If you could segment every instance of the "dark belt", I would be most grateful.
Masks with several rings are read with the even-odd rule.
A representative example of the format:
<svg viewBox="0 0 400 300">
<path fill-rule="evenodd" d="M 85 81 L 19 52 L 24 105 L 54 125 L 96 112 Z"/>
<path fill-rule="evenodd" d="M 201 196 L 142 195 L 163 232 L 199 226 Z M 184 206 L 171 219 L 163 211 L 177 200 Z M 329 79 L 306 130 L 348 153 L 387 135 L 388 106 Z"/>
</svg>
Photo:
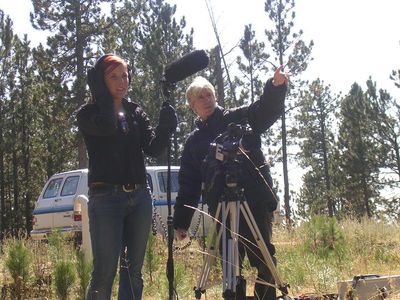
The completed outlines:
<svg viewBox="0 0 400 300">
<path fill-rule="evenodd" d="M 115 184 L 103 183 L 99 183 L 95 182 L 97 183 L 91 183 L 89 187 L 91 192 L 111 191 L 114 192 L 133 192 L 142 189 L 146 188 L 146 185 L 142 184 Z"/>
</svg>

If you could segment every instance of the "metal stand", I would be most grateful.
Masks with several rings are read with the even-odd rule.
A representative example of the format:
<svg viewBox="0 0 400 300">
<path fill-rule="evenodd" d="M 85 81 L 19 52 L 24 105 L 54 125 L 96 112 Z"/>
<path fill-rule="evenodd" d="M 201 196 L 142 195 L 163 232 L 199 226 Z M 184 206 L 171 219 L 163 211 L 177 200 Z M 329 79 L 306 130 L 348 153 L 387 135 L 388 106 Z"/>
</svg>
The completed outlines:
<svg viewBox="0 0 400 300">
<path fill-rule="evenodd" d="M 168 281 L 169 291 L 168 295 L 168 300 L 173 300 L 175 291 L 174 288 L 174 273 L 173 250 L 173 240 L 174 236 L 173 219 L 172 213 L 171 194 L 171 135 L 170 133 L 167 149 L 167 197 L 168 215 L 167 219 L 168 245 L 168 251 L 167 266 L 166 270 Z M 166 100 L 162 105 L 170 104 L 170 99 L 172 91 L 175 89 L 175 84 L 166 82 L 165 78 L 163 78 L 162 82 L 162 92 Z"/>
<path fill-rule="evenodd" d="M 276 288 L 280 290 L 285 298 L 288 293 L 288 286 L 281 278 L 278 273 L 271 256 L 264 241 L 247 202 L 244 198 L 243 191 L 238 189 L 236 185 L 226 188 L 224 195 L 220 200 L 217 207 L 210 237 L 210 242 L 208 247 L 206 256 L 197 285 L 194 289 L 195 293 L 195 299 L 201 299 L 201 295 L 206 291 L 206 284 L 210 271 L 210 269 L 217 256 L 219 242 L 222 235 L 222 281 L 223 299 L 235 300 L 246 299 L 245 290 L 243 295 L 237 288 L 239 283 L 242 278 L 239 263 L 239 221 L 241 213 L 250 229 L 258 247 L 261 251 L 264 262 L 268 267 L 275 281 Z M 220 220 L 220 225 L 218 225 L 216 220 Z M 229 226 L 226 225 L 227 221 L 229 221 Z"/>
</svg>

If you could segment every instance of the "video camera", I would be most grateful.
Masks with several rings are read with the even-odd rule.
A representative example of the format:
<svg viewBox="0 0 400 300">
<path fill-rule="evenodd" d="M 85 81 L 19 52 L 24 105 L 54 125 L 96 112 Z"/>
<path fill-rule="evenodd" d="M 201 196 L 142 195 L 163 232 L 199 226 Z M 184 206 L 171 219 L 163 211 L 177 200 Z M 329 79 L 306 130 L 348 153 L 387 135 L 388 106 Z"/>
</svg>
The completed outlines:
<svg viewBox="0 0 400 300">
<path fill-rule="evenodd" d="M 250 128 L 234 123 L 229 124 L 226 132 L 218 136 L 211 145 L 209 154 L 213 155 L 213 151 L 215 154 L 215 159 L 216 159 L 222 162 L 231 159 L 236 159 L 240 153 L 239 149 L 241 144 L 242 137 L 246 134 L 251 134 L 252 132 Z"/>
<path fill-rule="evenodd" d="M 269 211 L 275 210 L 277 206 L 277 199 L 272 188 L 273 183 L 270 173 L 269 167 L 261 150 L 261 138 L 258 134 L 254 134 L 248 126 L 232 123 L 228 125 L 227 131 L 219 135 L 210 145 L 209 151 L 202 165 L 202 193 L 203 201 L 209 205 L 215 205 L 225 197 L 234 198 L 245 196 L 248 201 L 265 203 Z"/>
<path fill-rule="evenodd" d="M 209 151 L 206 157 L 203 161 L 202 169 L 203 183 L 203 199 L 205 199 L 206 203 L 214 202 L 217 198 L 220 198 L 226 188 L 234 188 L 238 187 L 239 182 L 242 170 L 243 158 L 241 154 L 242 140 L 244 136 L 252 134 L 252 132 L 249 128 L 239 124 L 232 123 L 227 126 L 227 131 L 219 135 L 210 145 Z"/>
</svg>

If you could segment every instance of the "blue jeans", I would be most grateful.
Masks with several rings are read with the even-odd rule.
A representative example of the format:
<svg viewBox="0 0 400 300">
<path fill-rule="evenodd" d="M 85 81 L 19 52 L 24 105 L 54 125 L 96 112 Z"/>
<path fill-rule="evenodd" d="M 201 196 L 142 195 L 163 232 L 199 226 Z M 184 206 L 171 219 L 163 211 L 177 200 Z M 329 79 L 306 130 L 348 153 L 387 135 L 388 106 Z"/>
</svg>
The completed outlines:
<svg viewBox="0 0 400 300">
<path fill-rule="evenodd" d="M 107 300 L 111 299 L 112 287 L 118 266 L 118 259 L 126 246 L 127 251 L 127 260 L 123 271 L 125 275 L 121 276 L 121 280 L 118 300 L 140 300 L 142 296 L 143 282 L 141 271 L 143 264 L 147 241 L 150 229 L 152 216 L 152 200 L 148 189 L 140 189 L 131 193 L 121 192 L 109 192 L 90 194 L 88 206 L 89 222 L 93 255 L 93 270 L 90 284 L 87 293 L 86 300 Z"/>
</svg>

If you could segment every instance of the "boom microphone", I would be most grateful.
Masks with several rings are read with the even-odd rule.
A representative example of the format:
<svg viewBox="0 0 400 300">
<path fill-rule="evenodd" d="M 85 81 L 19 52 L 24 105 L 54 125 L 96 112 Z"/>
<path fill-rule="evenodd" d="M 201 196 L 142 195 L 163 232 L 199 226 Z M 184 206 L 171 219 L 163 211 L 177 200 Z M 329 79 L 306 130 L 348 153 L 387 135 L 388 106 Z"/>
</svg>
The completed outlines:
<svg viewBox="0 0 400 300">
<path fill-rule="evenodd" d="M 197 50 L 185 55 L 181 58 L 167 65 L 164 70 L 163 80 L 168 84 L 172 84 L 182 80 L 186 78 L 207 67 L 209 62 L 209 58 L 204 50 Z"/>
</svg>

